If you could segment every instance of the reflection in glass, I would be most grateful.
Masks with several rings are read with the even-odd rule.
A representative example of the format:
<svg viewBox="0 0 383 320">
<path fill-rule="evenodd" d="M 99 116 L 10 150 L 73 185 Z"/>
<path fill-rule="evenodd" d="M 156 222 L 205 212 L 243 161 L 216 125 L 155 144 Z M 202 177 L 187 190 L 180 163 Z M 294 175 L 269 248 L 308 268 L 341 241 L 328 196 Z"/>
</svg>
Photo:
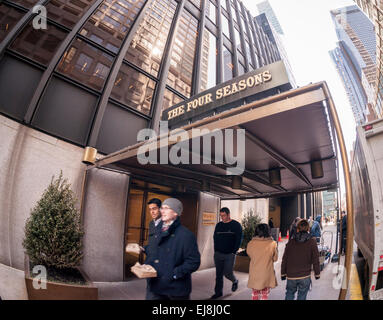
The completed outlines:
<svg viewBox="0 0 383 320">
<path fill-rule="evenodd" d="M 115 82 L 112 91 L 111 97 L 121 102 L 122 103 L 148 115 L 150 114 L 151 106 L 152 99 L 155 87 L 155 82 L 144 75 L 133 69 L 127 65 L 123 63 L 118 74 Z"/>
<path fill-rule="evenodd" d="M 12 29 L 17 22 L 21 19 L 24 14 L 22 11 L 13 8 L 3 4 L 0 4 L 0 42 L 3 40 Z"/>
<path fill-rule="evenodd" d="M 215 36 L 210 32 L 206 29 L 205 29 L 203 41 L 202 55 L 201 72 L 201 92 L 215 86 L 217 83 L 216 71 L 217 57 L 217 40 Z"/>
<path fill-rule="evenodd" d="M 67 34 L 66 32 L 59 29 L 55 26 L 48 23 L 46 30 L 42 29 L 37 30 L 33 28 L 31 21 L 16 38 L 9 48 L 40 63 L 44 65 L 48 64 L 55 53 L 57 49 Z"/>
<path fill-rule="evenodd" d="M 237 22 L 237 18 L 236 11 L 234 6 L 233 4 L 231 9 L 232 15 L 232 17 L 235 22 L 236 24 Z"/>
<path fill-rule="evenodd" d="M 191 94 L 193 70 L 195 54 L 197 33 L 198 21 L 189 13 L 187 11 L 183 11 L 180 18 L 172 51 L 167 84 L 185 96 L 189 98 Z"/>
<path fill-rule="evenodd" d="M 74 43 L 70 47 L 64 54 L 57 68 L 58 71 L 72 78 L 77 80 L 83 84 L 88 86 L 97 90 L 101 90 L 109 73 L 113 58 L 109 55 L 77 38 Z"/>
<path fill-rule="evenodd" d="M 103 3 L 89 19 L 80 33 L 90 39 L 95 36 L 100 39 L 99 44 L 105 47 L 109 46 L 112 51 L 116 53 L 131 26 L 133 21 L 135 20 L 139 11 L 145 2 L 144 0 L 105 0 Z"/>
<path fill-rule="evenodd" d="M 201 0 L 190 0 L 190 2 L 194 4 L 197 8 L 200 8 L 201 6 Z"/>
<path fill-rule="evenodd" d="M 237 49 L 241 52 L 242 52 L 241 41 L 240 34 L 238 30 L 236 29 L 238 28 L 234 28 L 235 34 L 235 38 Z"/>
<path fill-rule="evenodd" d="M 244 65 L 241 64 L 243 63 L 239 63 L 238 66 L 238 76 L 239 76 L 245 73 L 245 69 Z"/>
<path fill-rule="evenodd" d="M 160 65 L 170 28 L 177 4 L 174 0 L 158 0 L 153 2 L 146 12 L 144 19 L 140 25 L 137 32 L 132 41 L 125 58 L 128 61 L 156 77 L 157 77 Z"/>
<path fill-rule="evenodd" d="M 24 7 L 29 9 L 30 8 L 31 8 L 38 3 L 38 0 L 12 0 L 12 2 L 19 4 Z"/>
<path fill-rule="evenodd" d="M 229 22 L 227 18 L 222 13 L 222 30 L 225 35 L 230 39 L 229 24 Z"/>
<path fill-rule="evenodd" d="M 230 51 L 225 47 L 227 46 L 223 46 L 224 67 L 224 82 L 232 79 L 233 77 L 233 70 L 234 68 L 232 59 L 232 55 Z"/>
<path fill-rule="evenodd" d="M 52 0 L 46 5 L 48 17 L 54 21 L 70 28 L 72 28 L 80 19 L 83 15 L 90 7 L 96 0 Z"/>
<path fill-rule="evenodd" d="M 171 107 L 172 106 L 184 101 L 184 100 L 175 94 L 171 91 L 167 89 L 165 89 L 162 110 L 165 110 Z"/>
<path fill-rule="evenodd" d="M 227 12 L 227 7 L 226 0 L 220 0 L 221 5 Z"/>
<path fill-rule="evenodd" d="M 210 20 L 215 24 L 216 24 L 216 7 L 211 1 L 207 1 L 206 10 L 207 15 Z"/>
</svg>

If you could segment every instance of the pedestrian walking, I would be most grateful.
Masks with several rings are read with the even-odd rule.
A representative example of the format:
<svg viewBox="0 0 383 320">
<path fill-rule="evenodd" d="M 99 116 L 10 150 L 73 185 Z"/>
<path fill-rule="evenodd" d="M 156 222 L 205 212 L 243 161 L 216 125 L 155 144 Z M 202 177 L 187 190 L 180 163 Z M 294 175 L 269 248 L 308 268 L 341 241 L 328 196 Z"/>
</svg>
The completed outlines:
<svg viewBox="0 0 383 320">
<path fill-rule="evenodd" d="M 341 254 L 344 255 L 346 251 L 346 247 L 347 231 L 347 216 L 345 211 L 342 211 L 341 216 L 341 250 Z"/>
<path fill-rule="evenodd" d="M 297 224 L 301 219 L 300 217 L 296 217 L 293 222 L 290 226 L 289 235 L 290 233 L 289 241 L 294 238 L 297 232 Z"/>
<path fill-rule="evenodd" d="M 168 198 L 162 203 L 161 210 L 161 216 L 162 224 L 161 228 L 156 228 L 154 237 L 155 242 L 146 263 L 154 267 L 157 272 L 157 277 L 149 279 L 149 291 L 148 300 L 189 300 L 192 287 L 191 274 L 199 268 L 200 264 L 200 255 L 197 244 L 196 238 L 192 232 L 185 227 L 181 225 L 179 218 L 183 210 L 183 205 L 178 199 L 172 198 Z"/>
<path fill-rule="evenodd" d="M 315 279 L 320 279 L 320 274 L 319 253 L 316 241 L 309 233 L 309 224 L 307 220 L 303 219 L 298 222 L 297 229 L 297 233 L 294 239 L 293 239 L 286 244 L 281 266 L 281 280 L 287 280 L 285 300 L 294 300 L 296 291 L 298 300 L 306 300 L 307 294 L 312 283 L 311 280 L 311 270 L 314 269 Z"/>
<path fill-rule="evenodd" d="M 232 282 L 232 292 L 236 291 L 238 287 L 238 281 L 233 272 L 236 254 L 240 246 L 242 239 L 242 228 L 239 222 L 238 222 L 230 218 L 230 211 L 226 206 L 220 210 L 220 217 L 222 221 L 216 225 L 213 238 L 214 240 L 214 259 L 216 270 L 216 277 L 215 292 L 210 299 L 217 299 L 223 295 L 223 286 L 224 276 Z"/>
<path fill-rule="evenodd" d="M 278 259 L 278 254 L 277 243 L 272 239 L 269 226 L 266 224 L 258 224 L 255 229 L 254 237 L 248 244 L 246 250 L 247 253 L 250 258 L 249 272 L 248 287 L 252 289 L 252 300 L 267 300 L 271 289 L 277 287 L 277 282 L 274 269 L 274 264 Z"/>
<path fill-rule="evenodd" d="M 310 232 L 312 236 L 312 237 L 316 238 L 317 243 L 321 242 L 320 241 L 321 233 L 321 217 L 320 215 L 316 217 L 311 228 Z"/>
<path fill-rule="evenodd" d="M 147 245 L 140 249 L 146 254 L 145 264 L 151 259 L 150 255 L 155 249 L 156 244 L 155 239 L 155 232 L 157 227 L 161 228 L 162 224 L 161 215 L 160 209 L 162 204 L 161 200 L 157 198 L 152 198 L 148 203 L 148 207 L 150 215 L 151 215 L 152 219 L 149 223 L 148 230 L 148 240 Z M 147 279 L 146 299 L 149 300 L 151 295 L 149 285 L 150 287 L 149 280 L 151 279 Z"/>
</svg>

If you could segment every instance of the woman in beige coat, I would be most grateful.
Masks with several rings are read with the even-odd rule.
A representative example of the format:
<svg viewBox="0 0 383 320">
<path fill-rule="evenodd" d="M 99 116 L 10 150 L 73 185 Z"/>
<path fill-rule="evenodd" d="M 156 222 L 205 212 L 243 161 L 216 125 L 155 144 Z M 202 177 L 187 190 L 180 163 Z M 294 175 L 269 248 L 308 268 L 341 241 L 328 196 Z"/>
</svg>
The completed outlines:
<svg viewBox="0 0 383 320">
<path fill-rule="evenodd" d="M 252 295 L 252 300 L 267 300 L 271 289 L 277 286 L 274 268 L 274 262 L 278 260 L 278 256 L 277 243 L 272 239 L 269 226 L 266 224 L 258 224 L 255 229 L 254 238 L 248 243 L 246 251 L 250 259 L 249 274 L 248 287 L 253 290 Z"/>
</svg>

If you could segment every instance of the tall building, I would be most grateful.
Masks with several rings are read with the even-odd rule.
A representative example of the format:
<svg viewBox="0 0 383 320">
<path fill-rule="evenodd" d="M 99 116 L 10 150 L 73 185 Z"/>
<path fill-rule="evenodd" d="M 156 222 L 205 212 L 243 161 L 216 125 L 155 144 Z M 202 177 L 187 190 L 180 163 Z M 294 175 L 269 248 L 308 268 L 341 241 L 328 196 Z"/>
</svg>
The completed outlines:
<svg viewBox="0 0 383 320">
<path fill-rule="evenodd" d="M 270 4 L 267 0 L 257 4 L 257 8 L 260 14 L 264 13 L 271 24 L 277 32 L 281 35 L 283 35 L 284 34 L 281 26 L 275 14 L 273 9 Z"/>
<path fill-rule="evenodd" d="M 323 191 L 322 195 L 323 207 L 323 215 L 328 217 L 329 216 L 335 213 L 336 213 L 337 203 L 337 196 L 336 192 L 327 191 Z"/>
<path fill-rule="evenodd" d="M 381 118 L 383 117 L 383 62 L 381 58 L 383 51 L 383 40 L 382 42 L 383 34 L 383 26 L 381 25 L 381 21 L 383 13 L 383 2 L 380 0 L 354 0 L 357 4 L 370 19 L 374 25 L 375 29 L 376 42 L 377 46 L 376 45 L 377 69 L 375 83 L 375 91 L 374 108 L 378 117 Z"/>
<path fill-rule="evenodd" d="M 376 44 L 375 39 L 374 26 L 360 9 L 356 6 L 350 6 L 339 9 L 330 11 L 336 29 L 336 33 L 339 41 L 337 49 L 332 51 L 330 54 L 342 79 L 351 104 L 356 122 L 359 125 L 377 118 L 377 113 L 374 108 L 376 67 L 376 59 L 375 50 Z"/>
<path fill-rule="evenodd" d="M 0 263 L 20 270 L 24 269 L 24 252 L 22 246 L 25 221 L 54 174 L 58 175 L 61 169 L 71 183 L 77 195 L 81 195 L 85 184 L 89 190 L 88 206 L 84 210 L 93 214 L 85 219 L 86 237 L 84 243 L 85 265 L 94 281 L 122 281 L 128 276 L 130 259 L 124 255 L 125 243 L 145 241 L 147 234 L 147 227 L 150 217 L 145 211 L 148 197 L 166 198 L 184 187 L 172 179 L 151 180 L 138 174 L 131 176 L 117 165 L 112 168 L 96 168 L 85 180 L 82 160 L 85 146 L 90 146 L 98 150 L 100 156 L 105 156 L 137 144 L 137 134 L 141 129 L 150 128 L 157 133 L 163 111 L 202 92 L 253 70 L 261 69 L 260 74 L 255 71 L 249 79 L 249 86 L 256 90 L 261 86 L 258 81 L 281 81 L 279 85 L 260 93 L 280 92 L 282 85 L 291 88 L 284 71 L 275 71 L 272 79 L 267 66 L 280 60 L 279 49 L 239 0 L 48 0 L 43 2 L 47 13 L 47 29 L 35 28 L 36 22 L 44 20 L 43 11 L 34 13 L 32 9 L 38 0 L 5 0 L 0 3 L 0 237 Z M 199 181 L 186 201 L 191 214 L 185 214 L 187 226 L 195 232 L 203 214 L 198 211 L 217 212 L 219 203 L 218 196 L 201 193 Z M 202 256 L 211 257 L 211 245 Z M 208 226 L 199 235 L 203 242 Z M 91 200 L 103 202 L 100 206 L 93 205 Z M 231 186 L 219 187 L 222 192 Z M 268 185 L 266 179 L 257 179 Z M 103 261 L 102 267 L 94 261 Z"/>
</svg>

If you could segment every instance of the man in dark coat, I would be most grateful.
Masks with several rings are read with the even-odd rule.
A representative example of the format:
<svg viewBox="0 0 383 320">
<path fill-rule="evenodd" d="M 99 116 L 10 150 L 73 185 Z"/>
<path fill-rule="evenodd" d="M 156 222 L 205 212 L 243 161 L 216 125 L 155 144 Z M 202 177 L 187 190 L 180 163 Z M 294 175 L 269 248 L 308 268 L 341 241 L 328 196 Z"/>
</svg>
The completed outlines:
<svg viewBox="0 0 383 320">
<path fill-rule="evenodd" d="M 321 223 L 320 225 L 321 220 L 321 216 L 320 215 L 316 217 L 314 222 L 311 228 L 311 230 L 310 232 L 312 237 L 316 238 L 317 243 L 321 242 L 320 241 L 321 233 Z"/>
<path fill-rule="evenodd" d="M 197 244 L 196 238 L 193 233 L 181 225 L 179 217 L 183 210 L 182 204 L 178 199 L 172 198 L 168 198 L 162 204 L 161 211 L 162 227 L 155 230 L 155 244 L 146 263 L 154 267 L 157 272 L 157 278 L 150 278 L 149 283 L 150 293 L 147 300 L 189 300 L 192 287 L 191 274 L 199 268 L 200 264 L 200 255 Z"/>
<path fill-rule="evenodd" d="M 341 253 L 342 255 L 345 254 L 346 250 L 346 245 L 347 227 L 347 216 L 345 212 L 346 211 L 342 211 L 341 224 L 341 233 L 342 237 L 341 246 Z"/>
</svg>

